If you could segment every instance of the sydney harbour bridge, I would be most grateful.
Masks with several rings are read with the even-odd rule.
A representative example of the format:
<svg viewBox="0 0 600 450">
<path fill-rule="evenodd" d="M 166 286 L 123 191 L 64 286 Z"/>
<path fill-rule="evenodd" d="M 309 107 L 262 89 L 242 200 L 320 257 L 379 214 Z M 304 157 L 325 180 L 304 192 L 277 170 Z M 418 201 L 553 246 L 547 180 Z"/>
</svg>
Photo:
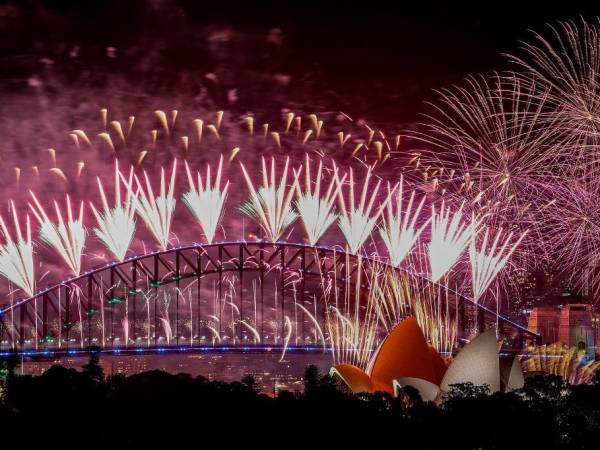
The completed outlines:
<svg viewBox="0 0 600 450">
<path fill-rule="evenodd" d="M 16 354 L 34 357 L 57 356 L 84 352 L 92 346 L 108 353 L 131 354 L 144 352 L 181 351 L 268 351 L 285 348 L 296 351 L 326 351 L 332 346 L 327 327 L 328 307 L 349 302 L 347 292 L 369 292 L 370 272 L 379 262 L 332 248 L 284 242 L 237 241 L 185 246 L 129 258 L 123 262 L 107 264 L 43 289 L 30 298 L 14 301 L 0 310 L 0 355 Z M 526 340 L 537 340 L 538 336 L 511 320 L 446 288 L 447 308 L 455 319 L 458 339 L 468 338 L 470 332 L 495 325 L 508 348 L 520 350 Z M 424 290 L 430 282 L 424 278 L 412 277 L 413 282 L 422 284 Z"/>
</svg>

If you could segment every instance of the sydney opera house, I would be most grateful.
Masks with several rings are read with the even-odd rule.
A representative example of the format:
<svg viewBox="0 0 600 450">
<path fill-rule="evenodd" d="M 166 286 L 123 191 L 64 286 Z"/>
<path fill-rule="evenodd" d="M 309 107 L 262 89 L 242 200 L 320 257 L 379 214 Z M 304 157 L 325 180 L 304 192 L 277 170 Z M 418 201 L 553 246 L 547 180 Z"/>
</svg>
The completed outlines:
<svg viewBox="0 0 600 450">
<path fill-rule="evenodd" d="M 495 329 L 491 328 L 479 335 L 461 349 L 449 364 L 427 341 L 415 318 L 409 317 L 398 324 L 383 342 L 369 363 L 365 370 L 349 364 L 338 364 L 330 370 L 333 377 L 339 377 L 353 393 L 368 392 L 386 392 L 396 396 L 401 388 L 410 386 L 418 391 L 424 401 L 439 401 L 451 390 L 452 385 L 466 383 L 488 387 L 490 392 L 507 392 L 521 388 L 524 384 L 524 375 L 517 357 L 501 358 Z"/>
</svg>

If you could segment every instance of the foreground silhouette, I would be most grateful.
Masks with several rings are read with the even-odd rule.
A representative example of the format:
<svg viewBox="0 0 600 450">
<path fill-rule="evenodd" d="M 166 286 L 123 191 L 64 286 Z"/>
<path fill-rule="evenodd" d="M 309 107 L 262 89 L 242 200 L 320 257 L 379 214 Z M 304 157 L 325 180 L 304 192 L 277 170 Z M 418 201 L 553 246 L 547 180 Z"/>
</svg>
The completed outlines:
<svg viewBox="0 0 600 450">
<path fill-rule="evenodd" d="M 117 375 L 105 378 L 96 356 L 93 352 L 90 361 L 80 371 L 55 365 L 38 377 L 14 375 L 15 362 L 4 362 L 0 422 L 2 429 L 2 443 L 19 442 L 28 447 L 34 444 L 51 444 L 72 447 L 96 447 L 149 446 L 183 444 L 200 448 L 211 441 L 227 447 L 233 443 L 284 447 L 338 445 L 345 443 L 390 446 L 413 449 L 596 448 L 600 439 L 600 376 L 590 386 L 570 386 L 557 376 L 541 376 L 527 380 L 524 388 L 515 392 L 489 394 L 487 388 L 469 384 L 455 385 L 440 406 L 422 401 L 414 388 L 406 387 L 396 399 L 387 394 L 352 395 L 328 376 L 322 376 L 314 366 L 309 366 L 305 372 L 303 393 L 281 392 L 275 397 L 260 393 L 252 376 L 247 376 L 239 382 L 225 383 L 185 374 L 174 375 L 160 371 L 151 371 L 129 376 Z"/>
</svg>

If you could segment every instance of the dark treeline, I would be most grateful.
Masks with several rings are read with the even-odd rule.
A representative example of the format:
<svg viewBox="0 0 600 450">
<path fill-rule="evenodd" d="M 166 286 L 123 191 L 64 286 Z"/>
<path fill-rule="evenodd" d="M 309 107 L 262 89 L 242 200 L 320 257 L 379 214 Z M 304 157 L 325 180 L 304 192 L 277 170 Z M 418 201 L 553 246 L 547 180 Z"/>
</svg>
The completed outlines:
<svg viewBox="0 0 600 450">
<path fill-rule="evenodd" d="M 14 364 L 6 363 L 0 408 L 3 442 L 19 442 L 29 448 L 32 444 L 75 446 L 132 446 L 193 445 L 196 449 L 215 440 L 227 448 L 233 443 L 286 447 L 352 444 L 389 445 L 413 449 L 478 449 L 531 448 L 547 449 L 596 448 L 600 439 L 600 376 L 593 385 L 571 386 L 554 376 L 531 378 L 520 392 L 488 395 L 485 388 L 468 385 L 457 385 L 440 406 L 421 401 L 416 391 L 407 388 L 397 399 L 381 394 L 356 396 L 347 393 L 329 377 L 321 375 L 313 365 L 306 370 L 303 393 L 280 392 L 276 398 L 260 393 L 253 378 L 249 375 L 239 382 L 225 383 L 185 374 L 174 375 L 157 370 L 128 376 L 117 375 L 106 378 L 95 355 L 89 361 L 80 371 L 55 365 L 40 376 L 20 376 L 14 374 Z"/>
</svg>

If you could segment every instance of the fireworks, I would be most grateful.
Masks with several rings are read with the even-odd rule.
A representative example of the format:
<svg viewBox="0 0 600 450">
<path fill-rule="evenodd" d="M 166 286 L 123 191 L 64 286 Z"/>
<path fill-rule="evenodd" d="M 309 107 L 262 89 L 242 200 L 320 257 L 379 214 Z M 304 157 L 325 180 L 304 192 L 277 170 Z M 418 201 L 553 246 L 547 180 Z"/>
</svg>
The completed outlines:
<svg viewBox="0 0 600 450">
<path fill-rule="evenodd" d="M 26 235 L 23 234 L 14 203 L 11 200 L 11 209 L 13 217 L 16 234 L 16 240 L 13 239 L 2 217 L 0 215 L 0 226 L 5 239 L 5 244 L 0 247 L 0 274 L 20 288 L 29 296 L 32 296 L 35 289 L 34 262 L 33 261 L 33 247 L 29 215 L 26 219 Z"/>
<path fill-rule="evenodd" d="M 332 171 L 335 164 L 378 165 L 389 159 L 394 146 L 382 131 L 359 122 L 342 113 L 328 114 L 336 119 L 333 125 L 328 125 L 321 115 L 286 112 L 280 129 L 276 123 L 261 123 L 253 117 L 242 118 L 242 125 L 221 113 L 216 113 L 216 119 L 200 119 L 196 110 L 193 117 L 186 118 L 186 112 L 156 109 L 145 115 L 119 117 L 102 107 L 99 126 L 83 123 L 67 130 L 66 149 L 59 143 L 44 154 L 46 160 L 32 165 L 25 160 L 10 166 L 10 181 L 20 191 L 31 187 L 43 207 L 67 193 L 73 203 L 81 201 L 90 205 L 89 216 L 83 216 L 83 222 L 94 230 L 95 239 L 87 242 L 83 265 L 98 258 L 122 261 L 130 251 L 148 251 L 150 241 L 158 242 L 157 247 L 164 250 L 174 242 L 197 241 L 191 227 L 178 227 L 185 219 L 175 208 L 175 200 L 180 194 L 207 238 L 203 242 L 214 241 L 217 230 L 236 238 L 244 228 L 243 222 L 232 213 L 223 221 L 223 212 L 229 201 L 236 207 L 241 203 L 242 186 L 215 185 L 215 174 L 224 173 L 233 167 L 232 161 L 242 158 L 244 171 L 253 178 L 255 193 L 243 208 L 266 230 L 262 236 L 267 240 L 280 239 L 288 232 L 288 239 L 303 239 L 312 244 L 319 242 L 329 245 L 333 239 L 344 241 L 338 230 L 330 226 L 339 219 L 337 204 L 341 189 L 347 189 L 345 170 L 339 173 L 337 182 Z M 261 163 L 258 158 L 244 158 L 258 152 L 285 151 L 290 157 L 285 182 L 280 185 L 279 169 L 274 182 L 268 167 L 263 176 L 267 180 L 267 188 L 255 178 Z M 210 155 L 214 143 L 223 155 L 223 163 L 209 163 L 210 181 L 195 174 L 195 165 Z M 171 167 L 161 169 L 165 157 L 185 158 L 188 178 L 168 180 Z M 114 184 L 114 198 L 107 190 L 115 169 L 108 171 L 106 162 L 111 161 L 118 157 L 119 167 L 133 166 L 133 175 L 124 172 Z M 155 180 L 142 167 L 152 165 L 161 171 L 161 177 Z M 360 228 L 356 212 L 346 214 L 351 227 Z M 295 165 L 304 155 L 310 162 L 315 154 L 312 168 Z M 50 276 L 54 282 L 61 279 L 60 269 L 55 264 Z M 290 226 L 294 217 L 302 219 L 302 226 L 294 229 Z M 132 217 L 132 211 L 144 221 L 145 227 L 136 226 L 137 217 Z M 354 128 L 333 131 L 337 123 Z M 330 242 L 322 242 L 327 231 Z M 376 216 L 377 199 L 371 215 Z M 24 206 L 16 202 L 17 212 Z M 282 192 L 287 193 L 282 199 L 277 196 Z M 266 167 L 271 163 L 265 155 Z M 98 198 L 90 198 L 97 192 Z"/>
<path fill-rule="evenodd" d="M 137 175 L 135 179 L 137 187 L 137 192 L 133 193 L 133 185 L 127 184 L 128 190 L 134 201 L 135 209 L 153 235 L 162 250 L 166 250 L 168 246 L 174 210 L 175 210 L 176 200 L 174 194 L 177 162 L 176 159 L 173 163 L 170 181 L 167 189 L 165 181 L 165 170 L 161 167 L 161 173 L 159 195 L 155 197 L 148 175 L 144 171 L 145 186 L 145 190 Z"/>
<path fill-rule="evenodd" d="M 429 288 L 435 292 L 423 296 L 419 299 L 414 301 L 412 310 L 429 343 L 439 352 L 451 355 L 456 348 L 457 344 L 458 332 L 457 320 L 450 311 L 448 287 L 435 286 Z M 441 301 L 445 298 L 445 302 Z"/>
<path fill-rule="evenodd" d="M 475 219 L 467 226 L 463 220 L 463 205 L 453 214 L 448 206 L 443 202 L 437 214 L 433 205 L 432 207 L 431 224 L 431 236 L 430 241 L 427 247 L 430 270 L 430 277 L 432 282 L 436 282 L 442 278 L 452 267 L 457 261 L 469 243 L 472 236 L 476 231 Z"/>
<path fill-rule="evenodd" d="M 377 346 L 378 339 L 377 332 L 377 317 L 371 313 L 365 315 L 364 317 L 359 313 L 360 303 L 356 303 L 354 310 L 350 310 L 346 313 L 342 312 L 339 308 L 331 305 L 327 320 L 327 330 L 333 346 L 333 365 L 343 363 L 352 364 L 365 370 Z"/>
<path fill-rule="evenodd" d="M 270 171 L 267 170 L 267 165 L 263 157 L 262 164 L 263 185 L 256 190 L 243 164 L 241 166 L 251 198 L 240 208 L 243 213 L 255 219 L 259 224 L 269 239 L 274 242 L 280 240 L 287 228 L 297 219 L 297 214 L 293 209 L 291 204 L 294 192 L 294 188 L 287 185 L 289 158 L 287 158 L 279 183 L 277 181 L 274 158 L 271 158 Z"/>
<path fill-rule="evenodd" d="M 371 293 L 378 319 L 386 331 L 390 331 L 402 320 L 411 314 L 412 306 L 415 299 L 411 283 L 416 280 L 409 275 L 382 268 L 379 275 L 373 279 L 375 282 L 371 290 Z"/>
<path fill-rule="evenodd" d="M 282 362 L 285 356 L 290 340 L 292 333 L 292 323 L 289 317 L 288 316 L 284 316 L 284 326 L 285 330 L 284 343 L 281 356 L 278 362 Z"/>
<path fill-rule="evenodd" d="M 456 347 L 458 333 L 456 319 L 451 312 L 450 303 L 451 296 L 448 288 L 427 283 L 414 274 L 406 273 L 400 273 L 388 267 L 381 267 L 371 289 L 369 300 L 373 305 L 379 321 L 388 333 L 403 320 L 412 315 L 416 318 L 428 341 L 440 352 L 451 353 Z"/>
<path fill-rule="evenodd" d="M 118 261 L 123 261 L 135 234 L 136 224 L 134 217 L 135 213 L 135 209 L 134 205 L 135 197 L 131 189 L 126 189 L 126 197 L 123 203 L 121 199 L 121 175 L 118 168 L 118 164 L 115 164 L 115 203 L 113 209 L 109 205 L 100 178 L 97 178 L 98 185 L 102 203 L 103 211 L 99 212 L 91 201 L 90 205 L 97 222 L 97 227 L 93 229 L 97 237 Z M 133 179 L 133 168 L 131 168 L 126 186 L 131 186 Z"/>
<path fill-rule="evenodd" d="M 303 192 L 298 181 L 298 172 L 295 185 L 297 194 L 297 198 L 295 205 L 306 232 L 310 245 L 315 245 L 319 239 L 335 221 L 337 219 L 337 215 L 334 210 L 334 206 L 339 192 L 339 184 L 344 182 L 346 175 L 344 175 L 338 184 L 334 177 L 330 182 L 324 196 L 321 196 L 321 184 L 323 176 L 323 164 L 320 159 L 315 179 L 311 178 L 310 162 L 307 155 L 305 167 L 305 186 Z"/>
<path fill-rule="evenodd" d="M 554 126 L 545 115 L 547 110 L 545 91 L 534 82 L 527 83 L 515 74 L 497 74 L 490 78 L 468 77 L 464 86 L 442 90 L 422 134 L 417 137 L 437 148 L 425 150 L 419 161 L 425 164 L 430 178 L 434 177 L 448 203 L 464 203 L 464 210 L 478 216 L 479 220 L 492 230 L 509 229 L 520 235 L 529 230 L 513 256 L 513 260 L 523 270 L 540 265 L 550 249 L 543 248 L 542 210 L 553 211 L 552 201 L 563 172 L 561 159 L 565 157 L 560 146 L 557 146 L 552 136 Z M 500 284 L 507 289 L 517 290 L 515 279 L 502 271 Z"/>
<path fill-rule="evenodd" d="M 384 219 L 384 224 L 379 230 L 382 239 L 388 251 L 390 262 L 393 266 L 398 267 L 406 257 L 429 222 L 428 220 L 418 228 L 416 224 L 425 201 L 425 197 L 422 198 L 417 207 L 413 210 L 413 205 L 416 193 L 412 190 L 406 209 L 403 209 L 403 191 L 404 183 L 402 179 L 399 185 L 399 189 L 396 195 L 396 204 L 394 209 L 393 200 L 387 203 L 386 211 L 383 215 Z M 388 184 L 388 195 L 391 195 L 392 190 Z"/>
<path fill-rule="evenodd" d="M 539 372 L 561 376 L 565 381 L 572 385 L 583 384 L 590 384 L 594 377 L 596 371 L 600 369 L 600 361 L 587 361 L 586 358 L 578 355 L 578 351 L 576 347 L 569 348 L 559 343 L 554 344 L 538 346 L 531 348 L 526 355 L 522 358 L 521 363 L 524 372 L 539 373 Z"/>
<path fill-rule="evenodd" d="M 596 293 L 600 290 L 600 280 L 598 269 L 600 262 L 600 207 L 598 200 L 600 193 L 600 184 L 593 179 L 588 181 L 566 183 L 558 187 L 555 192 L 556 196 L 555 207 L 543 210 L 541 214 L 540 227 L 545 247 L 551 249 L 556 258 L 560 263 L 557 268 L 557 272 L 562 274 L 579 285 L 589 288 L 591 292 Z"/>
<path fill-rule="evenodd" d="M 375 311 L 376 303 L 361 295 L 360 283 L 363 275 L 360 262 L 357 271 L 352 280 L 348 278 L 339 285 L 336 280 L 324 290 L 326 301 L 330 305 L 327 317 L 327 328 L 333 349 L 332 357 L 334 365 L 341 363 L 349 363 L 365 370 L 377 346 L 379 338 L 377 331 L 378 327 L 378 318 Z M 378 273 L 375 269 L 371 274 L 370 280 L 376 279 Z M 340 297 L 340 290 L 344 292 Z"/>
<path fill-rule="evenodd" d="M 243 325 L 250 331 L 253 336 L 254 342 L 254 344 L 259 344 L 261 340 L 260 335 L 260 334 L 257 329 L 250 324 L 243 320 L 240 320 L 239 323 Z"/>
<path fill-rule="evenodd" d="M 216 175 L 215 180 L 211 182 L 211 172 L 210 165 L 207 166 L 204 182 L 199 172 L 197 172 L 197 186 L 194 182 L 191 171 L 188 164 L 185 165 L 189 186 L 189 191 L 183 194 L 183 200 L 199 224 L 205 236 L 208 243 L 212 242 L 224 212 L 224 206 L 229 186 L 229 180 L 222 189 L 221 182 L 223 159 L 221 155 Z"/>
<path fill-rule="evenodd" d="M 419 137 L 445 151 L 426 154 L 425 160 L 439 169 L 441 181 L 451 193 L 468 201 L 470 206 L 476 206 L 488 211 L 488 221 L 516 224 L 531 223 L 531 204 L 553 180 L 552 168 L 559 149 L 552 145 L 548 128 L 540 127 L 539 119 L 544 109 L 544 95 L 536 96 L 532 92 L 533 86 L 524 87 L 522 82 L 514 76 L 496 76 L 489 80 L 482 77 L 467 79 L 466 87 L 457 87 L 441 91 L 439 103 L 435 105 L 436 114 L 429 117 L 425 135 Z"/>
<path fill-rule="evenodd" d="M 369 167 L 364 180 L 360 198 L 357 203 L 355 195 L 355 183 L 352 169 L 350 168 L 348 202 L 348 206 L 344 197 L 342 186 L 342 181 L 335 170 L 335 176 L 339 189 L 339 193 L 338 197 L 341 205 L 341 214 L 338 220 L 339 227 L 345 238 L 351 252 L 356 254 L 370 235 L 395 188 L 389 190 L 386 201 L 374 209 L 374 206 L 381 183 L 381 180 L 377 181 L 374 187 L 370 185 L 370 181 L 372 173 Z"/>
<path fill-rule="evenodd" d="M 333 344 L 334 353 L 333 358 L 334 364 L 345 363 L 356 365 L 357 367 L 366 368 L 376 347 L 377 338 L 376 329 L 377 322 L 373 320 L 363 319 L 356 312 L 350 312 L 349 316 L 345 315 L 337 307 L 332 307 L 327 323 L 329 336 Z"/>
<path fill-rule="evenodd" d="M 168 319 L 164 318 L 159 318 L 159 319 L 164 331 L 167 344 L 169 344 L 173 338 L 173 333 L 171 325 Z"/>
<path fill-rule="evenodd" d="M 541 196 L 542 203 L 538 221 L 542 246 L 537 247 L 538 253 L 546 253 L 553 269 L 589 292 L 597 293 L 600 288 L 598 273 L 599 257 L 597 191 L 598 151 L 600 147 L 600 38 L 600 21 L 587 22 L 581 18 L 580 22 L 568 21 L 549 26 L 549 33 L 534 33 L 532 42 L 522 44 L 521 55 L 508 57 L 517 65 L 518 71 L 516 76 L 522 84 L 529 86 L 534 100 L 544 99 L 543 115 L 528 118 L 535 127 L 547 133 L 558 156 L 549 167 L 558 175 L 548 188 L 549 195 Z M 553 203 L 553 208 L 543 207 L 546 202 Z"/>
<path fill-rule="evenodd" d="M 58 203 L 55 200 L 54 204 L 57 223 L 51 221 L 46 212 L 33 192 L 30 192 L 34 203 L 29 205 L 31 210 L 38 221 L 40 225 L 39 235 L 42 240 L 55 249 L 55 250 L 67 265 L 73 275 L 78 276 L 81 270 L 81 260 L 86 238 L 86 232 L 83 222 L 83 217 L 84 205 L 82 201 L 80 204 L 78 216 L 74 215 L 69 196 L 66 197 L 66 203 L 67 217 L 65 221 Z"/>
<path fill-rule="evenodd" d="M 153 131 L 144 130 L 140 141 L 126 121 L 107 120 L 101 132 L 73 131 L 70 144 L 79 150 L 98 150 L 102 158 L 112 160 L 113 149 L 122 164 L 132 163 L 128 175 L 114 165 L 114 199 L 106 193 L 107 178 L 102 165 L 74 158 L 69 166 L 57 167 L 61 152 L 50 152 L 51 168 L 36 168 L 39 180 L 50 173 L 55 184 L 69 193 L 68 208 L 73 197 L 90 202 L 94 232 L 110 255 L 120 261 L 126 260 L 129 249 L 153 252 L 147 245 L 149 236 L 164 251 L 176 240 L 181 252 L 198 233 L 185 224 L 191 218 L 176 210 L 176 198 L 180 195 L 209 243 L 214 241 L 219 231 L 235 240 L 247 238 L 236 205 L 261 227 L 265 241 L 285 240 L 341 248 L 353 253 L 376 254 L 383 244 L 387 248 L 390 264 L 411 271 L 425 267 L 424 261 L 414 262 L 425 255 L 439 278 L 448 274 L 451 267 L 458 267 L 456 278 L 467 284 L 465 264 L 456 264 L 471 236 L 470 226 L 463 223 L 463 208 L 454 208 L 453 198 L 434 208 L 431 218 L 427 213 L 428 201 L 437 202 L 437 180 L 445 179 L 441 169 L 403 167 L 399 184 L 389 180 L 379 167 L 391 158 L 393 146 L 382 131 L 365 126 L 367 137 L 355 132 L 331 132 L 317 116 L 286 115 L 283 128 L 249 119 L 242 122 L 249 141 L 231 141 L 232 126 L 219 114 L 215 125 L 195 118 L 188 130 L 180 113 L 157 112 L 153 116 Z M 322 273 L 323 297 L 312 296 L 302 273 L 291 272 L 281 264 L 296 264 L 299 253 L 261 261 L 270 247 L 266 241 L 258 254 L 243 262 L 238 277 L 227 275 L 212 287 L 214 296 L 203 319 L 195 317 L 193 295 L 204 296 L 211 273 L 194 270 L 198 277 L 188 275 L 196 257 L 183 256 L 172 266 L 181 272 L 169 271 L 146 287 L 143 326 L 131 311 L 132 288 L 97 306 L 98 318 L 102 343 L 133 343 L 141 339 L 145 345 L 158 345 L 159 341 L 211 342 L 220 345 L 252 342 L 256 345 L 283 345 L 282 358 L 293 341 L 297 345 L 313 343 L 331 349 L 336 362 L 346 361 L 365 367 L 387 331 L 407 315 L 416 316 L 431 344 L 443 352 L 454 349 L 458 334 L 450 291 L 414 274 L 404 274 L 381 261 L 371 263 L 359 255 L 359 273 L 339 271 Z M 256 263 L 276 283 L 260 284 L 260 304 L 247 298 L 237 305 L 234 299 L 249 288 L 242 285 L 241 270 Z M 82 209 L 76 221 L 83 231 L 83 239 L 71 238 L 62 248 L 55 244 L 74 274 L 81 272 L 85 217 Z M 239 257 L 205 245 L 201 264 L 214 264 L 218 260 L 236 261 Z M 167 149 L 168 157 L 185 155 L 186 179 L 177 177 L 177 158 L 170 167 L 161 167 L 160 150 Z M 212 145 L 219 146 L 219 161 L 209 162 L 202 173 L 196 172 L 198 154 L 206 155 Z M 285 162 L 269 156 L 253 160 L 251 155 L 267 149 L 286 154 Z M 43 199 L 34 199 L 32 208 L 41 224 L 48 218 L 42 210 Z M 160 175 L 156 180 L 139 165 L 157 164 Z M 235 180 L 225 179 L 239 159 L 242 176 Z M 433 230 L 428 254 L 421 250 L 428 226 Z M 84 198 L 93 183 L 99 187 L 98 201 Z M 271 286 L 273 302 L 262 305 L 262 291 Z M 30 181 L 23 169 L 17 172 L 20 189 Z M 79 264 L 76 268 L 71 250 L 80 240 Z M 354 256 L 346 255 L 347 259 L 343 267 L 355 267 Z M 97 296 L 102 287 L 92 287 L 94 293 L 82 292 L 76 295 Z M 363 266 L 369 265 L 369 280 L 361 280 Z M 47 242 L 63 244 L 59 231 Z M 96 257 L 94 242 L 88 242 L 90 259 Z M 147 226 L 136 230 L 136 213 Z M 290 150 L 290 144 L 302 149 L 301 157 Z M 102 134 L 89 145 L 84 137 Z M 120 280 L 111 288 L 114 292 L 123 288 Z M 153 319 L 150 297 L 157 303 Z M 76 227 L 64 218 L 65 230 Z M 227 215 L 223 215 L 229 202 L 234 206 Z M 160 287 L 176 281 L 178 288 Z M 335 145 L 327 147 L 327 137 L 332 137 Z M 291 228 L 297 218 L 304 226 Z M 192 278 L 199 288 L 190 289 Z M 375 288 L 365 291 L 364 282 Z M 415 181 L 415 173 L 426 182 Z M 143 142 L 143 147 L 134 148 L 137 142 Z M 263 170 L 259 179 L 257 167 Z"/>
<path fill-rule="evenodd" d="M 498 231 L 490 245 L 489 240 L 489 231 L 487 228 L 484 233 L 483 242 L 478 250 L 474 235 L 470 242 L 469 253 L 472 271 L 473 295 L 473 301 L 478 302 L 485 291 L 489 287 L 500 271 L 504 268 L 512 254 L 525 236 L 526 233 L 522 234 L 516 241 L 510 244 L 514 233 L 509 233 L 501 243 L 503 235 L 502 230 Z"/>
<path fill-rule="evenodd" d="M 533 91 L 534 98 L 538 99 L 544 97 L 546 105 L 544 114 L 536 120 L 536 125 L 544 127 L 551 135 L 561 152 L 562 160 L 562 168 L 569 172 L 580 175 L 588 168 L 597 166 L 597 157 L 600 146 L 600 50 L 600 22 L 589 23 L 582 19 L 579 25 L 573 21 L 560 22 L 555 26 L 549 25 L 550 34 L 546 37 L 539 33 L 533 33 L 533 43 L 523 43 L 521 50 L 525 55 L 508 57 L 518 66 L 519 71 L 517 75 L 524 85 L 534 86 Z"/>
</svg>

